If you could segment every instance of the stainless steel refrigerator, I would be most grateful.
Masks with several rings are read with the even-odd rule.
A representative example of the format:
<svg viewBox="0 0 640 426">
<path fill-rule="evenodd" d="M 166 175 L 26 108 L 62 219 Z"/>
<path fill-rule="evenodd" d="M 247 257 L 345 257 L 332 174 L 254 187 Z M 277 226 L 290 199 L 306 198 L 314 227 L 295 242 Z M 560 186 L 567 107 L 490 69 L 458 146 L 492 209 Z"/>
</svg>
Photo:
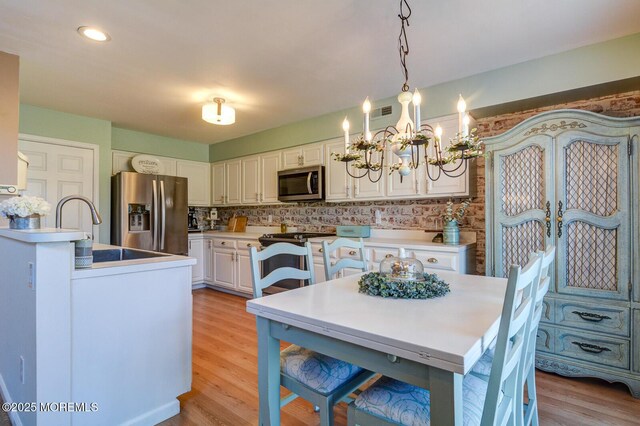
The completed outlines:
<svg viewBox="0 0 640 426">
<path fill-rule="evenodd" d="M 111 243 L 115 245 L 182 255 L 188 255 L 188 234 L 187 230 L 188 220 L 188 182 L 186 178 L 128 172 L 121 172 L 112 177 L 112 214 Z"/>
</svg>

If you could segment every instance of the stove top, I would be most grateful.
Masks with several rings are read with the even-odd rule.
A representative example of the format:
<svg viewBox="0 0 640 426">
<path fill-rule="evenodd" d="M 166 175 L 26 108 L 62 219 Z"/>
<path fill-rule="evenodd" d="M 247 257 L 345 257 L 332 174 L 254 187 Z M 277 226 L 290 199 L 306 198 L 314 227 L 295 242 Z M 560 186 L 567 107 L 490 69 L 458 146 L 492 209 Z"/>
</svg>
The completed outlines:
<svg viewBox="0 0 640 426">
<path fill-rule="evenodd" d="M 269 240 L 275 240 L 275 239 L 283 241 L 287 240 L 292 241 L 305 241 L 311 238 L 330 236 L 335 236 L 335 233 L 308 232 L 292 232 L 290 233 L 286 233 L 266 234 L 259 238 Z"/>
</svg>

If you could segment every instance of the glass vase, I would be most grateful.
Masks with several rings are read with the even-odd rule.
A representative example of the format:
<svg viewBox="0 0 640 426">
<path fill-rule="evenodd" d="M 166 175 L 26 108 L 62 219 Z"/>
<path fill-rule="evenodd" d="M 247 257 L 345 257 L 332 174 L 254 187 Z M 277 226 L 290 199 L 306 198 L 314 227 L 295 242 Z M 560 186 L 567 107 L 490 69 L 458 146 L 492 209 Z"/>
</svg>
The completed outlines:
<svg viewBox="0 0 640 426">
<path fill-rule="evenodd" d="M 460 232 L 458 224 L 456 220 L 445 222 L 443 229 L 443 243 L 451 245 L 459 245 Z"/>
</svg>

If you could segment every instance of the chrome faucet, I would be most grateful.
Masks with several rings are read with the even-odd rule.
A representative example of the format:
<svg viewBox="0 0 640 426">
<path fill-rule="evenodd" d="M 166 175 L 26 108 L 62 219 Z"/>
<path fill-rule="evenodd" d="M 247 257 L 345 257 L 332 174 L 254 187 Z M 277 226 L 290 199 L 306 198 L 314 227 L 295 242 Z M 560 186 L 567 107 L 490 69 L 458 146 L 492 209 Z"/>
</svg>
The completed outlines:
<svg viewBox="0 0 640 426">
<path fill-rule="evenodd" d="M 56 228 L 62 228 L 62 208 L 66 202 L 73 200 L 77 200 L 85 202 L 89 207 L 92 217 L 92 221 L 94 225 L 98 225 L 102 223 L 102 219 L 95 206 L 92 201 L 88 198 L 84 196 L 80 195 L 71 195 L 61 199 L 58 203 L 56 209 Z"/>
</svg>

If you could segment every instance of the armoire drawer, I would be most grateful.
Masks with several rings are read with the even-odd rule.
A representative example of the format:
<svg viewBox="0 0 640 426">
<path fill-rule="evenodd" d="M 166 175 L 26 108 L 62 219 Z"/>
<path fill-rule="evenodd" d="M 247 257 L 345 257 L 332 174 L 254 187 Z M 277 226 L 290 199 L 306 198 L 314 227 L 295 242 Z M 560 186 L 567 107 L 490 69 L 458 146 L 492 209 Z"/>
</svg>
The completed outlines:
<svg viewBox="0 0 640 426">
<path fill-rule="evenodd" d="M 536 349 L 539 351 L 552 353 L 554 350 L 554 341 L 555 343 L 554 334 L 554 328 L 546 326 L 542 324 L 539 326 L 536 338 Z"/>
<path fill-rule="evenodd" d="M 630 309 L 627 307 L 616 306 L 609 303 L 605 306 L 588 303 L 556 299 L 555 302 L 555 324 L 563 326 L 574 327 L 591 331 L 601 332 L 623 336 L 629 336 L 630 320 Z"/>
<path fill-rule="evenodd" d="M 569 331 L 559 328 L 555 330 L 556 335 L 555 342 L 555 353 L 559 355 L 601 364 L 612 367 L 616 367 L 624 369 L 629 369 L 630 346 L 628 340 L 620 339 L 614 337 L 604 336 L 577 331 Z"/>
</svg>

